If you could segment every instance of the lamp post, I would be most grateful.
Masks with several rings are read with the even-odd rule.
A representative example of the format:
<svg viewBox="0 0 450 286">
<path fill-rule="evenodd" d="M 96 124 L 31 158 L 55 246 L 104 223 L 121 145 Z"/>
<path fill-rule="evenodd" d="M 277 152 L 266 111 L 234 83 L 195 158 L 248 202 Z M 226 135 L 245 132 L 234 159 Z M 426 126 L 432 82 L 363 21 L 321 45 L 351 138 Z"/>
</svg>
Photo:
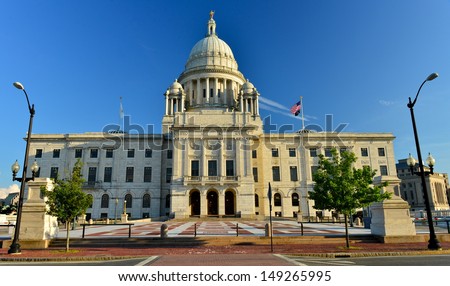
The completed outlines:
<svg viewBox="0 0 450 286">
<path fill-rule="evenodd" d="M 115 209 L 114 224 L 118 223 L 117 222 L 117 209 L 118 203 L 118 199 L 116 196 L 115 201 Z"/>
<path fill-rule="evenodd" d="M 419 169 L 418 175 L 420 175 L 422 184 L 423 191 L 428 223 L 430 235 L 428 249 L 433 250 L 438 250 L 442 249 L 441 245 L 436 236 L 433 224 L 431 211 L 428 193 L 425 178 L 426 173 L 425 173 L 421 154 L 419 140 L 415 120 L 413 108 L 417 100 L 419 94 L 422 87 L 427 81 L 431 81 L 438 77 L 438 73 L 432 73 L 423 81 L 418 90 L 413 102 L 410 97 L 407 106 L 410 110 L 416 146 L 418 159 Z M 434 164 L 434 158 L 433 160 L 433 166 Z"/>
<path fill-rule="evenodd" d="M 21 221 L 23 200 L 25 184 L 27 182 L 34 179 L 36 172 L 40 169 L 35 160 L 32 166 L 32 177 L 28 178 L 26 177 L 28 165 L 28 158 L 32 128 L 33 119 L 35 114 L 34 104 L 30 106 L 30 102 L 26 91 L 23 86 L 20 82 L 16 82 L 12 84 L 18 89 L 23 90 L 26 97 L 29 111 L 30 115 L 26 146 L 25 155 L 22 174 L 22 178 L 17 178 L 16 175 L 20 169 L 20 167 L 17 161 L 12 165 L 13 180 L 19 181 L 21 182 L 17 212 L 16 223 L 14 233 L 14 237 L 12 242 L 8 251 L 9 254 L 20 254 L 21 252 L 19 241 L 20 227 Z"/>
</svg>

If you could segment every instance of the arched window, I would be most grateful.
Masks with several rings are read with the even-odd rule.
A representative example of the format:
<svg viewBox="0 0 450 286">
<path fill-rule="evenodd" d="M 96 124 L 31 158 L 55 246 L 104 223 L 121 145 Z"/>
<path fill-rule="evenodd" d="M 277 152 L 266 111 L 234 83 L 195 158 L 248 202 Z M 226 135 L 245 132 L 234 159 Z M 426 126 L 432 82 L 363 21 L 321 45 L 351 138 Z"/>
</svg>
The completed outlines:
<svg viewBox="0 0 450 286">
<path fill-rule="evenodd" d="M 299 206 L 299 195 L 297 193 L 293 193 L 292 196 L 292 206 Z"/>
<path fill-rule="evenodd" d="M 144 194 L 143 199 L 143 203 L 142 207 L 145 208 L 150 208 L 150 205 L 151 199 L 149 194 Z"/>
<path fill-rule="evenodd" d="M 107 194 L 103 194 L 101 198 L 101 208 L 108 208 L 109 206 L 109 195 Z"/>
<path fill-rule="evenodd" d="M 259 207 L 259 197 L 256 193 L 255 196 L 255 207 Z"/>
<path fill-rule="evenodd" d="M 278 193 L 277 192 L 274 196 L 274 206 L 282 206 L 282 204 L 281 195 Z"/>
<path fill-rule="evenodd" d="M 166 197 L 166 208 L 170 208 L 170 207 L 171 203 L 170 205 L 171 196 L 169 193 Z"/>
<path fill-rule="evenodd" d="M 94 207 L 93 206 L 93 204 L 92 206 L 94 199 L 93 201 L 93 196 L 90 194 L 87 195 L 91 198 L 91 203 L 89 207 L 90 208 Z"/>
<path fill-rule="evenodd" d="M 126 207 L 128 208 L 132 208 L 132 196 L 131 194 L 127 194 L 126 196 L 125 194 Z"/>
</svg>

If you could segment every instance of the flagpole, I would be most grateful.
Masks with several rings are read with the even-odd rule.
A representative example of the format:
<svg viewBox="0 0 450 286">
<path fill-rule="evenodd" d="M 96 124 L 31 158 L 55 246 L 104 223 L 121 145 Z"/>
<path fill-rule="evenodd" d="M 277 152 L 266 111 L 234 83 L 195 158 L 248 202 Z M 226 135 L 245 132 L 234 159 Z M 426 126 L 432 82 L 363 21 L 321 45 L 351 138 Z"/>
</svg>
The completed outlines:
<svg viewBox="0 0 450 286">
<path fill-rule="evenodd" d="M 119 125 L 119 131 L 123 131 L 123 125 L 122 127 L 123 123 L 124 115 L 122 101 L 122 97 L 120 97 L 120 105 L 119 118 L 120 116 Z"/>
<path fill-rule="evenodd" d="M 302 98 L 304 97 L 300 96 L 300 102 L 302 118 L 301 117 L 302 121 L 302 132 L 305 128 L 304 119 L 304 107 L 302 102 Z"/>
</svg>

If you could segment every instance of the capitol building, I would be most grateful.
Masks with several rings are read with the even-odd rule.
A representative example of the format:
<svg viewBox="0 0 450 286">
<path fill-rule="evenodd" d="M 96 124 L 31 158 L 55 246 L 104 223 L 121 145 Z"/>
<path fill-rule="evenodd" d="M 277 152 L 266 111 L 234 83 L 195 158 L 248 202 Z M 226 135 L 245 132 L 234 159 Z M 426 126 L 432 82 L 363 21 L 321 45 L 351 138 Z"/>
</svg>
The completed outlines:
<svg viewBox="0 0 450 286">
<path fill-rule="evenodd" d="M 259 111 L 259 93 L 256 87 L 240 72 L 230 46 L 216 35 L 216 24 L 212 12 L 205 28 L 206 36 L 194 45 L 187 60 L 184 70 L 159 99 L 166 102 L 161 134 L 138 134 L 123 132 L 106 132 L 75 134 L 32 134 L 29 160 L 36 160 L 40 167 L 39 177 L 65 178 L 78 160 L 83 163 L 84 191 L 93 197 L 93 204 L 87 211 L 87 219 L 115 219 L 124 211 L 130 219 L 149 218 L 154 219 L 202 217 L 240 217 L 248 220 L 269 217 L 268 184 L 272 189 L 273 216 L 291 218 L 300 215 L 304 217 L 314 217 L 318 214 L 313 201 L 308 200 L 307 193 L 313 189 L 312 173 L 317 169 L 319 153 L 330 157 L 332 148 L 353 151 L 358 159 L 354 167 L 368 166 L 377 171 L 376 177 L 397 177 L 393 143 L 395 137 L 390 133 L 347 133 L 302 131 L 290 133 L 265 133 Z"/>
</svg>

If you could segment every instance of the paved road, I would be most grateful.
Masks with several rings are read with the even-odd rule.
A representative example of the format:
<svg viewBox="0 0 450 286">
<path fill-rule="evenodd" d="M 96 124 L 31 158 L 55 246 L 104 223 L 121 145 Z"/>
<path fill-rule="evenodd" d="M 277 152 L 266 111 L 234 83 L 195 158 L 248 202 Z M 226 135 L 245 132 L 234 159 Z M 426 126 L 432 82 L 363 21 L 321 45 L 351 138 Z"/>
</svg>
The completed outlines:
<svg viewBox="0 0 450 286">
<path fill-rule="evenodd" d="M 307 257 L 283 255 L 285 258 L 290 260 L 298 265 L 311 266 L 450 266 L 450 255 L 431 255 L 409 256 L 376 256 L 370 257 L 336 258 Z"/>
</svg>

